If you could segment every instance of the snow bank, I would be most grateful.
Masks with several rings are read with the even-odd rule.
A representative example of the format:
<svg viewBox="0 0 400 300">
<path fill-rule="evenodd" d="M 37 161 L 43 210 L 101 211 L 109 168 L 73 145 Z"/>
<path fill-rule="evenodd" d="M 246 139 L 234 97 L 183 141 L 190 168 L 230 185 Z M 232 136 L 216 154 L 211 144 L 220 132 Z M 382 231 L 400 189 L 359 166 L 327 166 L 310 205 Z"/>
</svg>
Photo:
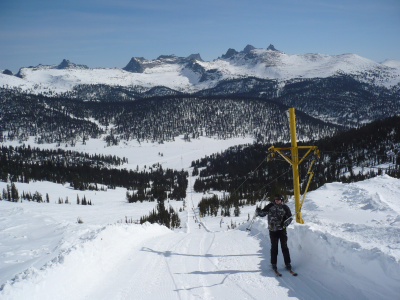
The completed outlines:
<svg viewBox="0 0 400 300">
<path fill-rule="evenodd" d="M 359 182 L 347 184 L 337 183 L 327 184 L 315 191 L 308 193 L 302 211 L 305 224 L 292 223 L 288 229 L 288 243 L 291 255 L 293 267 L 310 282 L 309 287 L 317 295 L 323 295 L 323 288 L 332 293 L 332 299 L 398 299 L 400 291 L 400 201 L 398 196 L 400 192 L 400 180 L 385 175 Z M 257 217 L 252 229 L 252 234 L 258 237 L 269 262 L 269 250 L 270 246 L 267 220 Z M 283 266 L 283 260 L 280 253 L 278 259 L 278 264 Z M 294 212 L 294 204 L 292 198 L 288 205 Z M 239 228 L 244 231 L 248 224 L 242 224 Z M 307 292 L 308 298 L 311 293 Z"/>
<path fill-rule="evenodd" d="M 322 286 L 336 295 L 336 299 L 396 299 L 400 293 L 400 263 L 395 258 L 384 253 L 376 248 L 370 250 L 362 248 L 360 244 L 336 237 L 328 233 L 313 229 L 308 225 L 295 224 L 288 228 L 288 244 L 294 269 L 300 271 L 300 276 L 306 273 L 310 280 L 309 288 L 314 289 L 316 294 L 320 294 L 319 290 Z M 256 235 L 261 239 L 266 241 L 265 248 L 270 248 L 267 221 L 258 219 L 253 226 L 252 233 Z M 278 268 L 284 265 L 282 255 L 278 255 Z"/>
<path fill-rule="evenodd" d="M 40 270 L 32 267 L 17 275 L 11 280 L 2 285 L 0 289 L 0 299 L 54 299 L 54 295 L 59 295 L 61 299 L 65 299 L 61 295 L 69 295 L 70 299 L 77 299 L 83 290 L 88 291 L 95 288 L 98 284 L 109 272 L 130 255 L 133 249 L 145 240 L 171 233 L 166 227 L 155 224 L 146 223 L 142 225 L 133 225 L 119 224 L 109 225 L 97 230 L 89 232 L 70 248 L 62 252 L 52 260 L 44 265 Z"/>
</svg>

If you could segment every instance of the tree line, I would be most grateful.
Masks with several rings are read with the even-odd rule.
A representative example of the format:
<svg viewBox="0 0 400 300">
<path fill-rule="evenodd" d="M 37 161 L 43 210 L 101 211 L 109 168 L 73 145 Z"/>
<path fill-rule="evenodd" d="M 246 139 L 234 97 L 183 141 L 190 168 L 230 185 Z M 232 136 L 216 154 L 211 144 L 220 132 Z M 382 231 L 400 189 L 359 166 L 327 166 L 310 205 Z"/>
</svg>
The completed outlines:
<svg viewBox="0 0 400 300">
<path fill-rule="evenodd" d="M 172 229 L 175 228 L 179 228 L 181 223 L 181 221 L 178 214 L 170 205 L 168 209 L 166 208 L 165 207 L 164 200 L 157 200 L 157 204 L 156 208 L 151 211 L 147 217 L 147 215 L 140 218 L 140 224 L 147 222 L 160 224 Z"/>
<path fill-rule="evenodd" d="M 58 161 L 49 160 L 41 157 L 41 150 L 20 147 L 16 148 L 1 146 L 0 167 L 1 180 L 5 182 L 9 181 L 14 182 L 47 181 L 64 184 L 68 182 L 73 189 L 85 190 L 89 189 L 102 190 L 104 185 L 108 188 L 123 187 L 128 189 L 137 191 L 137 195 L 144 195 L 144 199 L 151 202 L 155 199 L 165 199 L 168 195 L 170 199 L 183 200 L 186 196 L 186 190 L 188 185 L 187 172 L 168 169 L 164 170 L 160 164 L 155 164 L 147 170 L 137 171 L 122 169 L 113 169 L 104 167 L 100 164 L 93 165 L 89 162 L 85 161 L 66 160 Z M 28 154 L 33 160 L 27 160 Z M 102 185 L 99 189 L 98 184 Z"/>
</svg>

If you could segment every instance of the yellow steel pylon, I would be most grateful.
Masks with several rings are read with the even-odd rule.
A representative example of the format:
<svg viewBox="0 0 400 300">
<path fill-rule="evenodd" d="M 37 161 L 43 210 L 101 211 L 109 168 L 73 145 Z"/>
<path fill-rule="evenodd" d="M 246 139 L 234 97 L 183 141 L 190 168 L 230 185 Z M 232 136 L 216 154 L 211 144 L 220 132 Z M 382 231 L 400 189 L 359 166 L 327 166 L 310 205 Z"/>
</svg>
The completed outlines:
<svg viewBox="0 0 400 300">
<path fill-rule="evenodd" d="M 293 182 L 294 190 L 296 222 L 303 224 L 304 222 L 301 216 L 301 206 L 303 202 L 308 189 L 309 184 L 313 175 L 311 171 L 312 161 L 309 171 L 310 177 L 308 182 L 307 187 L 304 193 L 302 202 L 300 202 L 299 170 L 298 166 L 306 157 L 314 149 L 314 154 L 319 157 L 320 154 L 318 148 L 315 146 L 297 146 L 296 128 L 295 119 L 295 108 L 289 108 L 289 118 L 291 137 L 291 147 L 281 148 L 276 148 L 273 146 L 268 149 L 272 157 L 276 151 L 288 162 L 292 165 L 293 175 Z M 305 155 L 299 160 L 298 149 L 308 149 Z M 285 150 L 291 150 L 291 155 L 292 159 L 281 152 Z"/>
</svg>

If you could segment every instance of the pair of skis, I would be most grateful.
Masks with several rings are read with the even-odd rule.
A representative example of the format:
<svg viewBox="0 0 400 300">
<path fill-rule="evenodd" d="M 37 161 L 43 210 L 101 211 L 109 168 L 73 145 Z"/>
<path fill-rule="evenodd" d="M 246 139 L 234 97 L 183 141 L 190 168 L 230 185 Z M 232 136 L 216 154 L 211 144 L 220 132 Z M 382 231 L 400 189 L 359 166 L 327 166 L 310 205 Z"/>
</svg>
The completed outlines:
<svg viewBox="0 0 400 300">
<path fill-rule="evenodd" d="M 283 275 L 278 271 L 273 269 L 274 273 L 275 271 L 276 276 L 280 277 Z M 292 270 L 287 270 L 289 271 L 291 275 L 295 276 L 299 275 L 297 273 Z M 273 267 L 271 266 L 270 266 L 271 268 Z"/>
</svg>

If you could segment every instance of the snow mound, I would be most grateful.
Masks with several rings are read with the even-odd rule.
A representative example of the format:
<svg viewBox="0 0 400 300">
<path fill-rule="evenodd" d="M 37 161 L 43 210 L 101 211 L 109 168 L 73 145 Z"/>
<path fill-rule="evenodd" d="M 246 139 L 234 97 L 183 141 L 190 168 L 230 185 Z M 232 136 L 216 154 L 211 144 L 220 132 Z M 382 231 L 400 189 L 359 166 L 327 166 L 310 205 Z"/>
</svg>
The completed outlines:
<svg viewBox="0 0 400 300">
<path fill-rule="evenodd" d="M 100 229 L 88 232 L 86 236 L 82 236 L 79 241 L 61 253 L 38 270 L 32 267 L 27 269 L 14 277 L 12 280 L 6 282 L 0 289 L 0 298 L 9 299 L 51 299 L 56 295 L 69 294 L 72 300 L 80 297 L 82 290 L 89 290 L 96 287 L 98 282 L 119 263 L 128 257 L 135 246 L 148 239 L 171 233 L 166 227 L 155 224 L 146 223 L 142 225 L 126 225 L 120 224 L 108 225 Z"/>
<path fill-rule="evenodd" d="M 377 248 L 365 249 L 358 243 L 330 234 L 323 230 L 316 230 L 313 226 L 296 224 L 288 227 L 288 244 L 294 269 L 299 271 L 301 276 L 307 274 L 308 287 L 317 295 L 315 299 L 321 297 L 325 299 L 396 299 L 400 293 L 400 262 L 393 257 L 383 252 Z M 267 242 L 263 242 L 266 254 L 270 248 L 267 220 L 258 220 L 253 226 L 252 233 Z M 278 267 L 282 269 L 284 264 L 280 253 L 278 259 Z M 310 291 L 296 291 L 297 298 L 303 293 L 310 296 Z"/>
</svg>

